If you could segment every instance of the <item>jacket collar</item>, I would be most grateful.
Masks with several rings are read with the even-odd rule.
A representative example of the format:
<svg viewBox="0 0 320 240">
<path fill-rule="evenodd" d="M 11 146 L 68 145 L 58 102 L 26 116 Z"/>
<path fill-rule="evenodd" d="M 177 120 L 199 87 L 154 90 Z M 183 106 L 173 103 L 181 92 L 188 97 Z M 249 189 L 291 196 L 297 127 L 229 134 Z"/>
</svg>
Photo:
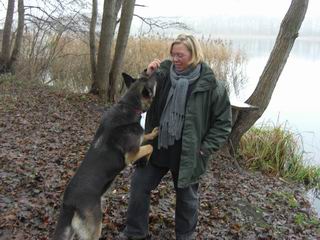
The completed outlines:
<svg viewBox="0 0 320 240">
<path fill-rule="evenodd" d="M 214 74 L 211 68 L 205 63 L 201 63 L 201 73 L 199 78 L 197 82 L 196 83 L 195 88 L 193 92 L 197 92 L 206 91 L 210 89 L 215 88 L 217 84 L 216 81 Z"/>
</svg>

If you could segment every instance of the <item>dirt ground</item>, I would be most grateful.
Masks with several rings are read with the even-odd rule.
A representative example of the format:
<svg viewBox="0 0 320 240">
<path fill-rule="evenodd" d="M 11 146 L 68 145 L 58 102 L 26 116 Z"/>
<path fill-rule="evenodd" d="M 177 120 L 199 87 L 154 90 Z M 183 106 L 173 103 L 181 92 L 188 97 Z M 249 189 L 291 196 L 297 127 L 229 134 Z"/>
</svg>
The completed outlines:
<svg viewBox="0 0 320 240">
<path fill-rule="evenodd" d="M 101 117 L 103 108 L 98 99 L 90 95 L 69 93 L 38 86 L 25 87 L 2 84 L 0 88 L 0 203 L 0 239 L 30 239 L 41 240 L 50 239 L 54 229 L 64 189 L 88 149 Z M 215 156 L 206 174 L 201 181 L 199 221 L 197 229 L 197 239 L 320 239 L 320 222 L 310 205 L 302 186 L 291 184 L 276 178 L 245 170 L 241 173 L 233 166 L 231 160 L 220 156 Z M 174 220 L 175 194 L 170 174 L 169 174 L 152 194 L 152 203 L 150 217 L 150 232 L 154 239 L 174 239 Z M 124 170 L 116 180 L 108 196 L 104 214 L 102 239 L 117 239 L 124 227 L 130 178 L 134 168 L 130 166 Z"/>
</svg>

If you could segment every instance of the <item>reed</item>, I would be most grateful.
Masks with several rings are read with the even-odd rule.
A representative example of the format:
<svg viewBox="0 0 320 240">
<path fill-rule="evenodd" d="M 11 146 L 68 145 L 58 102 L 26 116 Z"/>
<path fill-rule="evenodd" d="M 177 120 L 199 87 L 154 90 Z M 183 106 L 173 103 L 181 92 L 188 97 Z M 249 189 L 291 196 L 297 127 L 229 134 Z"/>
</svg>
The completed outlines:
<svg viewBox="0 0 320 240">
<path fill-rule="evenodd" d="M 20 72 L 20 78 L 24 78 L 28 81 L 36 79 L 43 83 L 54 85 L 59 88 L 65 88 L 77 92 L 85 92 L 90 89 L 91 81 L 91 72 L 89 54 L 89 46 L 87 42 L 78 38 L 66 35 L 58 35 L 44 36 L 40 42 L 36 33 L 28 33 L 24 42 L 24 46 L 21 61 L 19 61 L 18 72 Z M 212 68 L 217 78 L 221 80 L 226 80 L 226 87 L 236 88 L 246 79 L 245 72 L 246 59 L 245 54 L 238 51 L 233 50 L 231 43 L 219 39 L 207 38 L 202 37 L 199 40 L 204 50 L 205 60 Z M 151 61 L 156 58 L 162 60 L 170 58 L 169 51 L 170 44 L 174 39 L 158 34 L 151 36 L 131 36 L 129 39 L 123 64 L 122 71 L 129 72 L 132 76 L 137 75 L 146 68 Z"/>
<path fill-rule="evenodd" d="M 320 189 L 320 167 L 313 166 L 308 163 L 306 157 L 307 157 L 303 149 L 302 141 L 300 136 L 289 129 L 288 129 L 286 125 L 281 125 L 263 124 L 260 126 L 251 128 L 241 139 L 239 152 L 244 161 L 245 165 L 250 169 L 262 171 L 263 173 L 283 178 L 295 182 L 304 183 L 307 187 L 312 188 Z"/>
</svg>

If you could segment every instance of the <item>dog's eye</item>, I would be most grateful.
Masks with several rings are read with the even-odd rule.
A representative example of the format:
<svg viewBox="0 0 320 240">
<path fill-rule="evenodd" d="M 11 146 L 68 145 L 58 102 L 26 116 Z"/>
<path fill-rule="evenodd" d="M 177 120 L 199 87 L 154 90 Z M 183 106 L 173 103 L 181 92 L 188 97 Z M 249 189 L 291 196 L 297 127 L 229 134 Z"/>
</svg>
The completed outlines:
<svg viewBox="0 0 320 240">
<path fill-rule="evenodd" d="M 144 87 L 146 88 L 143 88 L 142 92 L 142 96 L 145 98 L 149 98 L 152 97 L 152 90 L 148 88 Z"/>
</svg>

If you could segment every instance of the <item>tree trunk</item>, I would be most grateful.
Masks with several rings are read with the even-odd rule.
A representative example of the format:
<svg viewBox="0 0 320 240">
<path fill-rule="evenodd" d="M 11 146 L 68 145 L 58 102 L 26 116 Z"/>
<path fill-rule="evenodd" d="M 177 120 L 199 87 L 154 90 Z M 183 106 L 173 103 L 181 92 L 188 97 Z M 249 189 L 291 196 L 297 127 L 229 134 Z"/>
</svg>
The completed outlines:
<svg viewBox="0 0 320 240">
<path fill-rule="evenodd" d="M 9 71 L 7 70 L 10 58 L 11 48 L 11 32 L 13 21 L 14 10 L 15 0 L 8 0 L 8 5 L 7 9 L 5 22 L 3 31 L 2 48 L 0 59 L 0 73 L 5 72 Z"/>
<path fill-rule="evenodd" d="M 97 95 L 99 94 L 99 89 L 97 81 L 97 73 L 96 48 L 96 32 L 97 12 L 97 0 L 93 0 L 92 3 L 92 15 L 90 25 L 90 53 L 90 60 L 91 68 L 92 82 L 91 86 L 90 93 Z M 115 6 L 115 17 L 117 16 L 122 4 L 123 0 L 117 0 Z M 114 24 L 113 28 L 113 32 L 112 34 L 114 35 L 116 24 Z"/>
<path fill-rule="evenodd" d="M 114 56 L 110 72 L 109 79 L 109 91 L 108 98 L 109 102 L 114 102 L 117 92 L 117 80 L 119 76 L 121 69 L 122 64 L 124 57 L 130 31 L 133 16 L 135 3 L 135 0 L 126 0 L 123 4 L 122 9 L 119 29 L 117 39 Z"/>
<path fill-rule="evenodd" d="M 96 77 L 99 95 L 100 96 L 105 99 L 107 99 L 107 93 L 109 77 L 109 73 L 111 65 L 111 50 L 114 33 L 114 26 L 116 23 L 116 16 L 115 12 L 116 0 L 105 0 L 104 5 L 103 16 L 101 30 L 99 47 L 97 63 L 97 68 Z"/>
<path fill-rule="evenodd" d="M 92 14 L 90 24 L 89 40 L 90 50 L 90 57 L 91 71 L 92 83 L 90 91 L 90 93 L 94 94 L 98 94 L 98 87 L 96 81 L 96 64 L 97 66 L 96 59 L 96 42 L 95 44 L 96 38 L 96 31 L 97 13 L 98 9 L 97 4 L 97 0 L 92 0 Z"/>
<path fill-rule="evenodd" d="M 247 132 L 262 115 L 267 107 L 270 101 L 275 87 L 288 58 L 295 41 L 298 36 L 298 32 L 304 19 L 308 5 L 308 0 L 292 0 L 291 4 L 281 24 L 280 29 L 275 44 L 257 85 L 253 93 L 245 102 L 258 107 L 260 109 L 253 111 L 239 111 L 234 117 L 234 124 L 227 145 L 229 152 L 233 155 L 238 148 L 240 140 L 244 133 Z"/>
<path fill-rule="evenodd" d="M 117 19 L 117 17 L 121 8 L 122 4 L 123 4 L 124 0 L 117 0 L 116 3 L 115 9 L 116 19 L 116 24 L 114 25 L 113 34 L 115 34 L 115 31 L 117 26 L 120 21 L 120 20 Z"/>
<path fill-rule="evenodd" d="M 115 9 L 116 15 L 117 17 L 118 15 L 118 14 L 124 1 L 125 0 L 117 0 L 116 3 Z"/>
<path fill-rule="evenodd" d="M 24 23 L 24 19 L 25 15 L 24 12 L 24 0 L 18 0 L 18 21 L 17 32 L 15 40 L 15 43 L 10 60 L 9 67 L 10 71 L 13 73 L 15 73 L 15 65 L 18 59 L 20 52 L 22 42 L 23 38 Z"/>
</svg>

